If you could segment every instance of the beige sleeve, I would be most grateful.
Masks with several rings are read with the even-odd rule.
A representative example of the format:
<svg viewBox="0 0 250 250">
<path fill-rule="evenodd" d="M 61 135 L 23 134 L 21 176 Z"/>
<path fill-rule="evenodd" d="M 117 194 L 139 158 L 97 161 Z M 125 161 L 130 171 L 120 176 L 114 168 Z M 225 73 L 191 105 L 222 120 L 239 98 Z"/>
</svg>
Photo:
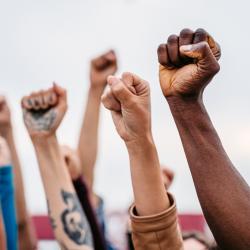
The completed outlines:
<svg viewBox="0 0 250 250">
<path fill-rule="evenodd" d="M 135 250 L 183 250 L 183 243 L 181 234 L 178 223 L 176 205 L 175 201 L 172 195 L 168 194 L 170 201 L 171 206 L 167 210 L 162 212 L 162 213 L 150 216 L 138 216 L 137 214 L 135 205 L 132 205 L 130 212 L 132 231 L 133 245 L 134 243 Z"/>
</svg>

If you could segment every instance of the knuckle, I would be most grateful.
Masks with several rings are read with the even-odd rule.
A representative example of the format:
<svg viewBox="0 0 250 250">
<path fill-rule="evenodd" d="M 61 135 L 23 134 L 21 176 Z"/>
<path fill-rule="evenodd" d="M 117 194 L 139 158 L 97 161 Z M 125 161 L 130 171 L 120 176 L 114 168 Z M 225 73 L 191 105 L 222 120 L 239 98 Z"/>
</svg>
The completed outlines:
<svg viewBox="0 0 250 250">
<path fill-rule="evenodd" d="M 168 39 L 168 43 L 174 43 L 178 40 L 178 36 L 174 34 L 173 34 L 169 36 Z"/>
<path fill-rule="evenodd" d="M 206 30 L 202 28 L 198 28 L 195 32 L 196 35 L 207 35 L 207 34 Z"/>
<path fill-rule="evenodd" d="M 211 65 L 211 71 L 215 74 L 219 72 L 220 70 L 220 65 L 217 61 Z"/>
<path fill-rule="evenodd" d="M 121 94 L 119 93 L 123 92 L 123 87 L 121 83 L 118 83 L 113 86 L 112 87 L 112 92 L 115 94 Z"/>
<path fill-rule="evenodd" d="M 188 37 L 193 34 L 193 31 L 191 29 L 187 28 L 186 28 L 182 30 L 181 29 L 180 36 L 183 38 Z"/>
<path fill-rule="evenodd" d="M 166 50 L 166 45 L 165 44 L 161 44 L 159 45 L 157 50 L 158 54 L 164 53 Z"/>
</svg>

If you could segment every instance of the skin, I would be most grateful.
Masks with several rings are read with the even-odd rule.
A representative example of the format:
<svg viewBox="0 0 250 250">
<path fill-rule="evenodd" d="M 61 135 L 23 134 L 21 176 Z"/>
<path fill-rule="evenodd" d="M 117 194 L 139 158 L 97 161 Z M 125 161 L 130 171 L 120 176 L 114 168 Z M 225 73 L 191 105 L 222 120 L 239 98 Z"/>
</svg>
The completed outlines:
<svg viewBox="0 0 250 250">
<path fill-rule="evenodd" d="M 8 249 L 6 247 L 6 239 L 4 226 L 3 221 L 2 214 L 0 211 L 0 249 L 4 250 Z"/>
<path fill-rule="evenodd" d="M 156 148 L 153 139 L 151 131 L 150 93 L 150 91 L 148 83 L 132 73 L 124 73 L 121 79 L 116 77 L 111 76 L 108 78 L 109 90 L 103 95 L 102 100 L 105 107 L 111 111 L 114 124 L 118 133 L 125 143 L 129 154 L 132 181 L 136 208 L 139 216 L 143 216 L 157 214 L 169 208 L 170 204 L 164 185 L 161 173 L 160 165 Z"/>
<path fill-rule="evenodd" d="M 72 184 L 61 149 L 57 141 L 56 132 L 64 116 L 67 109 L 67 104 L 66 91 L 54 83 L 54 86 L 46 91 L 41 91 L 30 95 L 22 99 L 22 103 L 24 122 L 30 136 L 35 149 L 47 199 L 49 216 L 55 236 L 62 249 L 77 249 L 82 250 L 89 249 L 93 249 L 92 237 L 86 217 L 81 207 Z"/>
<path fill-rule="evenodd" d="M 114 74 L 117 70 L 117 60 L 115 52 L 111 50 L 102 55 L 95 58 L 91 61 L 90 68 L 90 85 L 87 102 L 85 113 L 82 124 L 78 146 L 78 150 L 82 168 L 82 173 L 84 176 L 89 189 L 91 200 L 94 206 L 97 207 L 98 201 L 98 197 L 94 194 L 93 190 L 94 174 L 94 168 L 97 156 L 98 144 L 98 138 L 99 116 L 100 112 L 101 96 L 107 84 L 107 77 Z"/>
<path fill-rule="evenodd" d="M 202 209 L 211 230 L 217 242 L 221 249 L 250 249 L 250 188 L 235 168 L 226 153 L 208 115 L 203 102 L 203 92 L 205 88 L 220 68 L 218 62 L 220 55 L 220 49 L 218 45 L 210 35 L 205 31 L 200 29 L 195 32 L 185 29 L 177 36 L 173 35 L 169 37 L 167 44 L 160 45 L 158 52 L 158 56 L 160 64 L 160 82 L 163 93 L 169 105 L 180 135 Z"/>
<path fill-rule="evenodd" d="M 66 164 L 68 170 L 72 180 L 74 180 L 81 176 L 81 164 L 80 159 L 77 153 L 77 151 L 69 147 L 69 146 L 64 145 L 62 146 L 61 147 L 61 151 Z"/>
<path fill-rule="evenodd" d="M 35 234 L 35 230 L 30 218 L 28 211 L 27 211 L 23 181 L 22 177 L 21 166 L 19 158 L 17 153 L 12 126 L 10 109 L 4 96 L 0 96 L 0 134 L 6 140 L 11 153 L 12 163 L 14 167 L 15 185 L 15 192 L 17 215 L 18 225 L 19 247 L 20 250 L 31 250 L 37 248 L 37 240 Z"/>
</svg>

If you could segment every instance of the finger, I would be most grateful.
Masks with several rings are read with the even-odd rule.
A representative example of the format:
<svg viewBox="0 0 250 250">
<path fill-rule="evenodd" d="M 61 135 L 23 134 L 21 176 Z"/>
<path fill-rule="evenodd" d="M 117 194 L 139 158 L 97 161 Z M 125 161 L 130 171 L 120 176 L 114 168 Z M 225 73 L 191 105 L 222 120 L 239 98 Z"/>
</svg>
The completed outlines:
<svg viewBox="0 0 250 250">
<path fill-rule="evenodd" d="M 193 43 L 193 38 L 194 32 L 190 29 L 184 29 L 180 32 L 179 37 L 179 46 L 181 46 L 191 44 Z"/>
<path fill-rule="evenodd" d="M 209 33 L 208 35 L 208 43 L 211 49 L 213 54 L 216 58 L 218 60 L 220 59 L 221 55 L 221 50 L 220 46 Z"/>
<path fill-rule="evenodd" d="M 42 96 L 43 98 L 43 107 L 44 109 L 48 109 L 50 106 L 50 101 L 49 101 L 51 93 L 51 90 L 47 90 L 46 92 L 45 90 Z"/>
<path fill-rule="evenodd" d="M 128 72 L 124 72 L 122 75 L 122 80 L 126 85 L 131 92 L 132 93 L 135 95 L 137 95 L 137 90 L 136 92 L 135 86 L 133 74 Z"/>
<path fill-rule="evenodd" d="M 148 82 L 141 78 L 137 75 L 129 72 L 124 72 L 122 75 L 122 79 L 124 83 L 128 86 L 129 90 L 134 94 L 139 95 L 139 96 L 148 91 L 149 87 L 149 86 Z"/>
<path fill-rule="evenodd" d="M 68 103 L 67 102 L 67 93 L 66 89 L 63 88 L 58 85 L 59 84 L 53 83 L 53 87 L 54 91 L 57 95 L 59 97 L 59 101 L 62 102 Z"/>
<path fill-rule="evenodd" d="M 34 98 L 36 95 L 35 91 L 34 93 L 33 91 L 30 95 L 29 97 L 28 95 L 27 101 L 28 105 L 30 108 L 28 109 L 35 109 L 34 106 L 35 106 L 34 102 Z"/>
<path fill-rule="evenodd" d="M 191 29 L 186 29 L 188 28 L 184 29 L 180 32 L 179 37 L 179 47 L 185 45 L 191 44 L 193 43 L 193 39 L 194 33 Z M 191 59 L 186 56 L 182 54 L 180 54 L 180 56 L 184 64 L 191 63 L 192 61 Z"/>
<path fill-rule="evenodd" d="M 180 48 L 180 52 L 185 55 L 189 57 L 197 60 L 197 65 L 205 71 L 208 72 L 213 75 L 219 71 L 220 67 L 207 42 L 201 42 L 196 44 L 190 45 L 185 45 L 181 47 Z"/>
<path fill-rule="evenodd" d="M 174 35 L 170 35 L 167 42 L 167 49 L 169 58 L 171 62 L 174 66 L 179 67 L 181 63 L 180 57 L 179 54 L 179 40 L 178 36 Z"/>
<path fill-rule="evenodd" d="M 122 105 L 126 106 L 130 104 L 133 97 L 133 95 L 126 86 L 124 82 L 120 79 L 116 77 L 112 76 L 109 76 L 108 79 L 108 83 L 114 96 L 121 104 Z"/>
<path fill-rule="evenodd" d="M 173 68 L 173 66 L 170 61 L 169 58 L 167 49 L 167 45 L 165 44 L 161 44 L 158 48 L 157 52 L 158 56 L 158 60 L 160 64 L 168 68 Z"/>
<path fill-rule="evenodd" d="M 21 103 L 21 107 L 24 109 L 30 110 L 32 107 L 28 101 L 29 97 L 27 96 L 26 96 L 22 98 Z"/>
<path fill-rule="evenodd" d="M 117 112 L 121 111 L 121 105 L 119 101 L 115 98 L 110 88 L 102 95 L 101 100 L 105 108 L 112 111 L 117 111 Z"/>
<path fill-rule="evenodd" d="M 34 104 L 33 108 L 36 110 L 38 110 L 42 108 L 41 106 L 42 102 L 42 96 L 39 94 L 37 95 L 32 99 L 34 100 Z"/>
<path fill-rule="evenodd" d="M 113 63 L 116 62 L 116 55 L 114 51 L 115 50 L 111 50 L 105 54 L 105 57 L 108 61 Z"/>
<path fill-rule="evenodd" d="M 91 64 L 96 68 L 99 70 L 101 70 L 105 68 L 108 63 L 108 61 L 106 57 L 104 56 L 106 55 L 102 55 L 102 56 L 96 58 L 91 61 Z"/>
<path fill-rule="evenodd" d="M 196 30 L 194 34 L 193 44 L 194 42 L 194 44 L 199 43 L 204 41 L 208 42 L 208 35 L 206 31 L 204 29 L 200 28 Z"/>
<path fill-rule="evenodd" d="M 48 104 L 51 106 L 55 106 L 57 104 L 58 98 L 55 92 L 51 91 L 48 95 Z"/>
</svg>

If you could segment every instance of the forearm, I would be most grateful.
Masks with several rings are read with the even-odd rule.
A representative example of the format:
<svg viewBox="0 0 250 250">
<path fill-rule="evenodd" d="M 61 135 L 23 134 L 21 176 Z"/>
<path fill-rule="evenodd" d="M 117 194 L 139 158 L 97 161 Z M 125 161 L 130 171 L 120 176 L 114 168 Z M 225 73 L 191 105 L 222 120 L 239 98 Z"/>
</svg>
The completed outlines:
<svg viewBox="0 0 250 250">
<path fill-rule="evenodd" d="M 51 220 L 51 222 L 56 238 L 62 247 L 64 246 L 68 249 L 92 249 L 93 245 L 92 238 L 86 217 L 82 210 L 78 200 L 69 175 L 67 170 L 55 135 L 48 138 L 33 141 L 37 156 L 48 204 L 49 215 Z"/>
<path fill-rule="evenodd" d="M 86 108 L 83 120 L 78 147 L 80 157 L 82 166 L 82 171 L 85 177 L 86 182 L 90 189 L 92 189 L 93 183 L 94 167 L 96 160 L 97 156 L 98 144 L 98 132 L 99 120 L 100 106 L 100 102 L 102 91 L 99 89 L 95 89 L 90 87 L 88 97 Z"/>
<path fill-rule="evenodd" d="M 28 216 L 27 211 L 25 197 L 24 192 L 24 188 L 21 169 L 20 163 L 15 144 L 12 128 L 10 127 L 3 136 L 6 140 L 11 152 L 12 163 L 14 167 L 14 172 L 15 192 L 15 196 L 17 207 L 17 214 L 18 226 L 24 229 L 25 226 L 28 220 Z"/>
<path fill-rule="evenodd" d="M 17 152 L 13 132 L 11 125 L 5 132 L 4 136 L 10 149 L 12 161 L 14 168 L 15 195 L 17 216 L 18 231 L 19 243 L 19 249 L 35 249 L 36 245 L 37 245 L 37 241 L 34 230 L 35 230 L 33 225 L 29 217 L 26 205 L 25 195 L 22 175 L 21 166 Z"/>
<path fill-rule="evenodd" d="M 129 154 L 131 170 L 132 181 L 134 193 L 136 209 L 139 216 L 144 216 L 157 214 L 162 212 L 166 210 L 170 205 L 168 197 L 165 190 L 161 174 L 159 161 L 156 148 L 154 144 L 153 139 L 149 138 L 140 142 L 132 143 L 127 143 L 127 147 Z"/>
<path fill-rule="evenodd" d="M 234 167 L 226 153 L 214 128 L 210 120 L 202 101 L 185 101 L 174 98 L 169 98 L 168 101 L 181 138 L 200 202 L 207 221 L 219 245 L 224 249 L 249 249 L 250 227 L 250 191 L 249 187 Z"/>
</svg>

